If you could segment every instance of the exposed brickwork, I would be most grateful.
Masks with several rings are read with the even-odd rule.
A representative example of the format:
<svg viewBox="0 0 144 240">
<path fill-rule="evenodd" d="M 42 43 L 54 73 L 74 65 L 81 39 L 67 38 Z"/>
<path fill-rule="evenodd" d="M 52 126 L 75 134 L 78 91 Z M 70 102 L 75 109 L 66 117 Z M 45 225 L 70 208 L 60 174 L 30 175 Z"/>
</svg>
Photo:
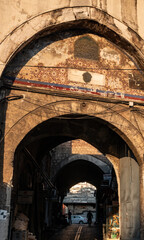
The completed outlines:
<svg viewBox="0 0 144 240">
<path fill-rule="evenodd" d="M 80 139 L 76 140 L 74 140 L 61 144 L 55 148 L 51 151 L 51 155 L 52 159 L 51 168 L 52 174 L 51 172 L 51 177 L 55 176 L 60 169 L 67 164 L 72 162 L 76 160 L 80 160 L 82 159 L 95 163 L 95 165 L 98 160 L 101 160 L 101 164 L 103 162 L 110 165 L 108 161 L 96 148 L 84 141 Z M 120 171 L 119 170 L 117 166 L 116 171 Z M 118 166 L 118 162 L 117 165 Z"/>
<path fill-rule="evenodd" d="M 76 140 L 72 141 L 72 154 L 86 154 L 93 155 L 100 154 L 100 152 L 94 147 L 86 142 L 82 140 Z"/>
<path fill-rule="evenodd" d="M 68 158 L 72 153 L 71 145 L 71 141 L 68 141 L 68 142 L 61 144 L 55 148 L 51 151 L 52 157 L 52 168 L 55 168 L 57 165 L 58 164 L 64 159 Z"/>
</svg>

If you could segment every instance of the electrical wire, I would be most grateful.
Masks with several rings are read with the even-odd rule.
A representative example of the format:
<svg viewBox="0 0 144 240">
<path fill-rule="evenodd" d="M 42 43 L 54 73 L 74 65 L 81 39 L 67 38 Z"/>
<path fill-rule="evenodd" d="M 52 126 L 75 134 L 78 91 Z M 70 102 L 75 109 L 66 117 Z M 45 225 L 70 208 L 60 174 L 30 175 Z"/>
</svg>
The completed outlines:
<svg viewBox="0 0 144 240">
<path fill-rule="evenodd" d="M 70 117 L 58 116 L 57 118 L 57 116 L 54 118 L 65 119 L 91 119 L 96 117 L 97 115 L 101 115 L 105 114 L 107 115 L 112 113 L 112 111 L 111 110 L 115 108 L 116 105 L 111 106 L 113 107 L 107 107 L 107 109 L 97 113 L 95 112 L 89 112 L 90 115 L 96 115 L 94 116 L 90 116 L 86 115 L 88 116 L 74 117 L 75 118 Z M 36 104 L 30 101 L 27 101 L 25 98 L 24 101 L 29 102 L 27 103 L 33 104 L 41 108 L 45 108 L 49 110 L 53 110 L 54 113 L 61 112 L 63 114 L 68 114 L 70 113 L 66 111 L 66 109 L 61 107 L 57 110 L 53 109 L 55 108 L 50 108 L 49 106 Z M 15 104 L 12 104 L 15 106 L 20 109 L 25 110 L 23 111 L 29 112 L 29 111 L 19 105 Z M 123 107 L 120 111 L 119 109 L 119 113 L 121 113 L 125 111 L 129 111 L 129 109 Z M 35 113 L 31 113 L 38 116 L 40 116 L 42 115 Z M 72 114 L 76 114 L 76 112 L 72 112 Z"/>
<path fill-rule="evenodd" d="M 80 94 L 72 93 L 74 94 L 67 93 L 63 91 L 62 92 L 54 90 L 42 90 L 34 88 L 23 87 L 13 86 L 5 85 L 5 88 L 13 90 L 28 92 L 37 93 L 42 94 L 55 96 L 69 98 L 83 100 L 97 101 L 101 102 L 110 103 L 118 103 L 122 104 L 129 105 L 129 101 L 127 100 L 107 99 L 109 98 L 107 98 L 94 96 L 89 94 L 87 95 L 83 94 L 85 93 Z M 138 102 L 133 101 L 133 102 L 135 105 L 139 105 L 144 106 L 144 103 Z"/>
<path fill-rule="evenodd" d="M 141 130 L 137 120 L 135 116 L 135 112 L 134 111 L 132 112 L 136 123 L 137 127 L 138 130 L 143 139 L 144 139 L 144 137 Z"/>
<path fill-rule="evenodd" d="M 44 106 L 33 102 L 32 103 L 33 100 L 39 101 L 41 100 L 39 98 L 39 100 L 35 98 L 32 98 L 27 96 L 27 98 L 31 100 L 32 100 L 32 101 L 31 101 L 27 100 L 25 97 L 23 100 L 31 104 L 41 107 L 42 107 Z M 101 112 L 99 113 L 91 112 L 90 113 L 91 116 L 83 116 L 79 118 L 76 119 L 84 119 L 94 118 L 96 117 L 91 115 L 93 115 L 102 113 L 101 114 L 103 113 Z M 127 108 L 123 106 L 123 107 L 120 111 L 119 109 L 119 113 L 121 113 L 125 111 L 129 111 L 129 108 Z M 57 116 L 54 118 L 66 119 L 70 119 L 70 118 L 62 116 L 57 117 Z M 118 103 L 109 108 L 109 109 L 113 109 L 116 105 L 117 106 Z M 61 112 L 64 112 L 65 110 L 64 108 L 60 108 L 64 111 Z M 15 95 L 14 92 L 12 95 L 16 96 Z M 25 109 L 23 109 L 23 110 L 29 112 Z M 130 109 L 131 111 L 133 110 L 134 112 L 134 109 Z M 90 102 L 93 103 L 94 105 L 94 102 Z M 48 108 L 48 107 L 49 106 L 45 107 Z M 121 105 L 120 103 L 119 105 Z M 75 119 L 77 118 L 73 118 Z M 137 111 L 137 108 L 136 109 Z M 105 113 L 105 110 L 104 111 Z"/>
<path fill-rule="evenodd" d="M 95 116 L 83 116 L 74 118 L 70 116 L 70 117 L 58 116 L 54 117 L 61 120 L 87 120 L 96 118 L 100 115 L 99 114 L 103 115 L 101 114 L 106 114 L 108 116 L 109 113 L 111 116 L 112 112 L 113 111 L 102 111 L 104 112 L 96 113 L 92 113 L 90 114 L 95 114 Z M 26 116 L 28 113 L 29 115 L 29 111 L 28 111 L 22 107 L 18 106 L 19 105 L 14 104 L 17 108 L 21 109 L 27 112 Z M 38 114 L 34 112 L 35 108 L 32 112 L 31 110 L 31 114 L 33 114 L 37 116 L 41 117 L 41 114 Z M 58 112 L 61 111 L 62 111 L 63 114 L 65 110 L 65 115 L 66 114 L 68 114 L 68 112 L 66 110 L 67 109 L 61 108 L 64 110 L 58 110 Z M 122 108 L 120 112 L 119 110 L 119 114 L 121 111 L 121 113 L 125 111 L 129 111 L 129 109 L 123 108 L 123 110 Z M 115 124 L 115 122 L 111 121 L 110 122 L 111 124 Z M 55 111 L 56 115 L 57 113 L 57 111 Z M 121 126 L 121 124 L 117 124 L 120 126 Z M 4 137 L 8 134 L 6 133 Z M 75 113 L 76 112 L 72 113 L 75 114 Z M 42 107 L 44 106 L 39 106 Z M 110 109 L 112 109 L 111 107 Z M 52 110 L 54 110 L 53 108 Z"/>
<path fill-rule="evenodd" d="M 23 100 L 29 103 L 38 106 L 36 107 L 45 108 L 51 110 L 55 111 L 54 110 L 53 106 L 52 108 L 49 107 L 49 103 L 47 107 L 47 103 L 43 105 L 38 104 L 27 100 L 28 99 L 23 98 Z M 112 109 L 117 105 L 113 105 L 113 106 L 108 108 L 107 106 L 107 109 L 98 113 L 93 112 L 89 112 L 90 115 L 96 115 L 94 114 L 98 115 L 101 114 L 105 113 L 103 114 L 107 114 L 111 113 L 111 111 L 109 112 L 107 111 Z M 69 113 L 66 111 L 65 112 L 65 108 L 61 108 L 63 107 L 59 108 L 58 112 L 61 112 L 67 114 Z M 85 117 L 87 116 L 83 116 L 78 119 L 83 119 L 83 118 L 87 119 L 88 118 L 92 118 L 92 116 L 89 116 Z M 19 108 L 24 110 L 25 111 L 29 112 L 29 111 L 15 104 L 13 104 Z M 127 111 L 127 108 L 122 108 L 124 109 L 119 110 L 119 112 Z M 73 114 L 76 114 L 74 111 Z M 13 94 L 13 96 L 17 96 L 15 95 Z M 34 99 L 37 100 L 38 102 L 38 99 Z M 33 112 L 35 110 L 34 108 Z M 54 112 L 57 113 L 57 111 Z M 30 97 L 29 99 L 31 99 Z M 62 102 L 64 102 L 63 100 Z M 69 117 L 68 119 L 70 119 Z M 22 98 L 22 95 L 21 96 Z M 33 101 L 33 98 L 32 99 Z"/>
<path fill-rule="evenodd" d="M 36 65 L 38 66 L 28 65 L 24 65 L 26 66 L 20 65 L 16 65 L 16 67 L 31 68 L 39 68 L 54 69 L 67 69 L 65 70 L 72 69 L 81 70 L 85 71 L 85 69 L 88 70 L 98 70 L 113 71 L 133 71 L 131 70 L 138 71 L 144 71 L 144 69 L 132 68 L 105 68 L 89 67 L 81 67 L 83 68 L 76 66 L 73 67 L 67 66 L 68 67 L 64 66 L 42 66 Z"/>
<path fill-rule="evenodd" d="M 35 103 L 32 102 L 27 100 L 26 98 L 23 98 L 23 100 L 34 105 L 38 106 L 39 107 L 48 108 L 50 107 L 45 105 L 47 104 L 42 105 Z M 65 108 L 61 108 L 63 107 L 59 108 L 62 109 L 58 111 L 60 112 L 65 112 Z M 113 107 L 107 107 L 107 108 L 106 112 L 108 109 L 113 109 L 116 105 L 111 106 Z M 90 116 L 91 115 L 95 114 L 95 112 L 89 112 Z M 101 114 L 103 111 L 100 112 L 96 114 Z M 32 98 L 28 98 L 32 100 L 34 99 Z M 40 100 L 36 99 L 34 100 L 38 101 Z M 63 102 L 66 101 L 65 99 Z M 95 104 L 92 102 L 91 102 L 91 103 Z M 13 95 L 15 96 L 14 93 Z M 119 103 L 118 101 L 117 103 Z M 104 111 L 105 112 L 105 109 Z"/>
<path fill-rule="evenodd" d="M 1 138 L 0 143 L 4 140 L 4 138 L 8 135 L 12 128 L 18 124 L 23 118 L 30 114 L 36 115 L 40 117 L 41 117 L 41 115 L 33 112 L 37 109 L 31 110 L 33 111 L 28 111 L 23 108 L 20 108 L 23 110 L 27 112 L 27 114 L 26 114 L 20 118 L 17 122 L 16 121 L 12 127 L 11 125 L 11 127 L 3 137 Z M 64 120 L 68 119 L 68 120 L 72 119 L 76 120 L 78 118 L 70 118 L 72 117 L 68 118 L 63 117 L 63 118 L 59 116 L 58 118 L 57 116 L 54 118 L 60 119 L 64 119 Z M 93 118 L 90 116 L 86 116 L 88 117 L 80 117 L 79 120 L 84 119 L 89 119 Z M 92 117 L 95 118 L 96 118 L 98 114 L 95 114 L 96 115 Z M 69 114 L 66 110 L 65 113 L 65 114 Z M 74 111 L 73 114 L 76 114 Z M 111 114 L 113 113 L 111 112 L 109 113 Z M 55 113 L 57 113 L 56 110 Z M 62 113 L 64 113 L 63 110 Z M 108 114 L 108 113 L 104 113 L 107 114 Z M 110 122 L 113 123 L 115 122 Z M 59 113 L 59 110 L 58 111 Z"/>
<path fill-rule="evenodd" d="M 136 112 L 143 116 L 144 116 L 144 113 L 141 112 L 144 112 L 144 111 L 138 110 L 140 109 L 134 109 L 136 110 L 133 109 L 132 111 Z"/>
<path fill-rule="evenodd" d="M 27 148 L 25 146 L 24 151 L 29 157 L 29 159 L 30 157 L 33 162 L 35 166 L 39 171 L 41 175 L 45 181 L 51 188 L 56 189 L 56 188 L 53 184 L 48 177 L 42 170 L 33 156 Z"/>
<path fill-rule="evenodd" d="M 23 118 L 30 114 L 34 111 L 40 108 L 40 107 L 35 108 L 37 109 L 32 110 L 23 116 L 15 122 L 13 126 L 10 127 L 10 128 L 0 141 L 0 143 L 1 143 L 11 130 L 14 126 L 18 124 Z M 49 105 L 53 104 L 54 103 L 49 103 Z"/>
<path fill-rule="evenodd" d="M 49 108 L 49 106 L 42 105 L 32 102 L 34 100 L 36 100 L 38 103 L 40 100 L 39 98 L 39 100 L 35 98 L 36 99 L 32 98 L 29 97 L 30 100 L 33 100 L 31 101 L 30 101 L 26 99 L 27 98 L 23 98 L 23 101 L 25 101 L 36 106 L 46 108 L 52 110 L 54 109 Z M 64 111 L 67 109 L 61 107 L 60 109 L 59 107 L 59 112 L 66 113 L 68 112 Z M 96 117 L 94 116 L 88 116 L 87 114 L 87 117 L 85 116 L 79 118 L 81 119 L 85 118 L 86 119 L 95 117 L 94 118 Z M 93 112 L 89 112 L 90 115 L 94 115 L 97 113 Z M 109 107 L 109 109 L 113 109 L 116 105 L 111 106 L 113 107 Z M 57 118 L 62 118 L 66 119 L 66 118 L 67 117 L 54 117 Z M 28 112 L 27 110 L 21 107 L 20 106 L 21 110 L 22 108 L 23 110 Z M 104 113 L 103 112 L 103 111 L 100 112 L 96 114 Z M 122 107 L 124 108 L 122 109 L 125 109 L 127 112 L 127 108 Z M 92 102 L 91 102 L 91 103 L 95 104 Z M 15 106 L 17 105 L 15 104 L 14 104 Z M 120 113 L 122 111 L 121 109 Z M 15 96 L 14 93 L 13 95 Z M 68 119 L 69 119 L 71 118 L 67 118 Z M 105 113 L 105 110 L 104 111 Z"/>
<path fill-rule="evenodd" d="M 18 67 L 22 68 L 20 67 L 27 68 L 39 68 L 54 69 L 74 69 L 81 70 L 85 71 L 85 69 L 90 70 L 103 70 L 110 71 L 108 70 L 112 71 L 110 70 L 115 71 L 113 70 L 120 71 L 126 71 L 124 70 L 131 71 L 133 70 L 138 71 L 144 71 L 144 69 L 138 68 L 123 68 L 125 69 L 117 68 L 105 68 L 89 67 L 78 67 L 77 65 L 73 67 L 69 66 L 43 66 L 39 65 L 41 66 L 37 65 L 19 65 L 13 66 L 12 64 L 12 68 L 15 67 L 19 68 Z"/>
<path fill-rule="evenodd" d="M 8 101 L 12 101 L 22 99 L 23 97 L 23 95 L 16 95 L 12 96 L 8 96 L 1 99 L 0 98 L 0 102 Z"/>
<path fill-rule="evenodd" d="M 27 96 L 28 99 L 33 100 L 31 101 L 27 100 L 26 98 L 23 98 L 23 101 L 25 101 L 36 106 L 47 108 L 49 107 L 47 106 L 42 105 L 32 102 L 34 100 L 36 100 L 38 103 L 40 100 L 41 99 L 32 98 Z M 61 107 L 61 108 L 62 111 L 60 112 L 64 112 L 65 110 L 66 109 Z M 117 105 L 113 105 L 113 106 L 108 109 L 111 109 L 113 108 Z M 95 112 L 90 112 L 91 115 L 95 114 Z M 91 118 L 93 117 L 91 116 L 87 116 Z M 15 96 L 14 92 L 12 95 Z M 123 106 L 123 108 L 127 110 L 127 108 L 124 108 Z M 83 117 L 81 118 L 85 118 L 87 117 Z M 94 102 L 90 102 L 93 103 L 94 105 Z M 28 110 L 23 109 L 26 111 Z M 42 99 L 41 102 L 43 102 Z"/>
<path fill-rule="evenodd" d="M 0 141 L 1 143 L 3 140 L 15 125 L 25 117 L 30 114 L 34 114 L 39 115 L 36 113 L 33 112 L 37 110 L 40 108 L 46 108 L 50 110 L 51 112 L 51 110 L 55 113 L 57 114 L 57 112 L 61 112 L 63 114 L 70 114 L 65 108 L 63 108 L 56 110 L 52 105 L 56 103 L 54 102 L 52 102 L 47 104 L 47 103 L 43 105 L 36 104 L 32 102 L 25 99 L 24 100 L 26 101 L 37 106 L 38 107 L 30 111 L 25 110 L 27 109 L 21 108 L 22 109 L 28 113 L 23 116 L 16 122 L 14 124 L 3 137 Z M 104 114 L 108 115 L 109 114 L 113 114 L 111 113 L 116 112 L 118 114 L 119 114 L 125 111 L 129 110 L 129 108 L 127 109 L 128 108 L 124 108 L 120 110 L 119 111 L 119 112 L 114 111 L 113 109 L 113 112 L 111 110 L 117 105 L 114 105 L 108 109 L 110 110 L 109 113 L 107 109 L 98 113 L 92 112 L 88 114 L 92 115 L 96 115 L 94 116 L 82 116 L 76 119 L 89 119 L 93 117 L 94 118 L 100 115 Z M 61 118 L 66 119 L 64 116 L 57 116 L 54 118 L 63 119 Z M 69 101 L 71 100 L 63 100 L 65 101 L 60 100 L 62 101 L 57 101 L 57 103 Z M 71 114 L 77 114 L 76 112 L 71 112 Z M 69 117 L 67 119 L 75 119 L 77 118 L 73 118 Z M 23 98 L 23 95 L 19 95 L 19 97 Z M 122 103 L 120 102 L 115 102 L 118 103 Z M 15 98 L 17 96 L 16 94 Z M 50 107 L 51 105 L 52 107 L 52 108 Z M 41 116 L 40 114 L 39 116 Z"/>
<path fill-rule="evenodd" d="M 143 112 L 144 114 L 144 109 L 140 109 L 140 108 L 135 107 L 130 110 L 132 111 L 135 112 L 133 111 L 139 112 Z"/>
</svg>

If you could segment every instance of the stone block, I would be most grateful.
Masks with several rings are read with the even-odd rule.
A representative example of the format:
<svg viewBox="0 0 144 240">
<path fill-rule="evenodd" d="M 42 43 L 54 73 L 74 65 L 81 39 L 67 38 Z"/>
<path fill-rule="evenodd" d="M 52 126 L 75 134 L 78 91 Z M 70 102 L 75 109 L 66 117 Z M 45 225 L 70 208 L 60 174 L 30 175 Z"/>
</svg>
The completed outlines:
<svg viewBox="0 0 144 240">
<path fill-rule="evenodd" d="M 19 46 L 21 44 L 26 41 L 27 41 L 27 39 L 31 38 L 36 32 L 31 26 L 29 23 L 25 23 L 27 24 L 23 25 L 23 27 L 15 31 L 15 33 L 11 35 L 10 40 L 15 43 L 15 44 Z"/>
<path fill-rule="evenodd" d="M 90 9 L 88 7 L 84 7 L 78 8 L 79 7 L 73 9 L 73 10 L 75 17 L 77 20 L 80 19 L 89 19 L 90 17 Z"/>
<path fill-rule="evenodd" d="M 90 12 L 91 19 L 98 21 L 99 23 L 103 22 L 105 14 L 103 14 L 105 13 L 101 11 L 98 9 L 92 8 L 91 7 Z"/>
<path fill-rule="evenodd" d="M 97 0 L 92 0 L 92 5 L 93 7 L 97 7 Z"/>
<path fill-rule="evenodd" d="M 101 9 L 105 11 L 106 11 L 107 5 L 107 0 L 92 0 L 92 4 L 94 8 L 95 7 L 99 9 Z"/>
<path fill-rule="evenodd" d="M 0 78 L 2 74 L 5 67 L 5 64 L 1 62 L 0 63 Z"/>
<path fill-rule="evenodd" d="M 70 3 L 69 4 L 69 0 L 51 0 L 53 1 L 48 1 L 48 8 L 51 9 L 56 9 L 60 8 L 69 7 Z"/>
<path fill-rule="evenodd" d="M 79 6 L 92 6 L 92 0 L 71 0 L 70 3 L 70 7 Z"/>
<path fill-rule="evenodd" d="M 57 22 L 58 23 L 73 21 L 75 20 L 75 18 L 73 10 L 70 8 L 66 8 L 68 9 L 64 9 L 63 8 L 62 13 L 59 17 L 58 15 Z"/>
<path fill-rule="evenodd" d="M 53 20 L 52 21 L 52 17 L 50 13 L 45 13 L 47 14 L 43 14 L 31 20 L 29 23 L 33 29 L 37 32 L 41 30 L 47 26 L 51 25 L 51 24 L 56 22 Z"/>
<path fill-rule="evenodd" d="M 117 0 L 117 2 L 115 5 L 115 0 L 107 0 L 107 10 L 108 14 L 109 14 L 117 19 L 121 20 L 122 17 L 121 12 L 121 0 Z"/>
<path fill-rule="evenodd" d="M 2 63 L 6 63 L 7 61 L 13 53 L 15 51 L 16 47 L 16 43 L 12 42 L 13 41 L 9 38 L 7 38 L 2 44 L 0 48 L 0 60 Z"/>
<path fill-rule="evenodd" d="M 144 7 L 141 6 L 144 6 L 144 0 L 140 0 L 138 1 L 137 2 L 137 14 L 138 28 L 138 32 L 140 36 L 144 39 L 144 28 L 142 22 L 143 24 L 144 14 Z"/>
<path fill-rule="evenodd" d="M 0 60 L 2 63 L 6 63 L 13 54 L 20 46 L 23 43 L 33 36 L 36 32 L 29 24 L 25 24 L 22 28 L 18 29 L 2 43 L 0 50 Z"/>
<path fill-rule="evenodd" d="M 126 23 L 128 26 L 134 30 L 137 30 L 137 14 L 136 1 L 134 0 L 130 0 L 124 1 L 126 0 L 121 0 L 121 5 L 122 17 L 122 21 Z"/>
<path fill-rule="evenodd" d="M 114 23 L 115 25 L 118 29 L 121 34 L 122 36 L 123 34 L 123 38 L 124 36 L 127 40 L 131 41 L 132 39 L 132 37 L 129 31 L 128 32 L 128 27 L 126 25 L 119 21 L 115 19 L 114 18 Z"/>
</svg>

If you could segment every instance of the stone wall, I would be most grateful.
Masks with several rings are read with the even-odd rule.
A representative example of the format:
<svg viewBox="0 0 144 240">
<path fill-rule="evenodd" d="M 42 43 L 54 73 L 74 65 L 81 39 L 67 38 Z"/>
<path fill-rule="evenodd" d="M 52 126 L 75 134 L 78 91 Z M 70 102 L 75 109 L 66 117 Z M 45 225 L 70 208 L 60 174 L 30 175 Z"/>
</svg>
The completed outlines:
<svg viewBox="0 0 144 240">
<path fill-rule="evenodd" d="M 82 154 L 97 155 L 95 154 L 99 155 L 101 154 L 98 150 L 91 145 L 84 141 L 79 139 L 79 140 L 72 141 L 72 154 Z"/>
</svg>

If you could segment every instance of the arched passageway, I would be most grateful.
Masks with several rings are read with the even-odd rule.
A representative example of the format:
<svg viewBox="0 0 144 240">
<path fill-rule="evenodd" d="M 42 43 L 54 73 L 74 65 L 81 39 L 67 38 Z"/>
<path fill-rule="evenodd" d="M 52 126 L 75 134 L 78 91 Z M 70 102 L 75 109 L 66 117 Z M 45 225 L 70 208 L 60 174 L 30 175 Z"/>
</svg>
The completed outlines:
<svg viewBox="0 0 144 240">
<path fill-rule="evenodd" d="M 49 207 L 41 196 L 41 191 L 55 200 L 57 194 L 51 172 L 51 152 L 53 148 L 62 143 L 76 139 L 82 139 L 91 144 L 109 158 L 115 170 L 119 186 L 119 193 L 121 225 L 122 238 L 139 239 L 139 222 L 140 218 L 139 213 L 135 214 L 136 210 L 136 206 L 139 201 L 139 195 L 131 190 L 134 174 L 136 173 L 137 181 L 135 182 L 139 185 L 138 171 L 143 159 L 143 124 L 141 124 L 143 108 L 141 104 L 134 102 L 140 107 L 134 107 L 134 112 L 126 99 L 143 100 L 142 89 L 135 82 L 135 78 L 141 79 L 142 73 L 137 68 L 137 64 L 143 67 L 143 62 L 138 49 L 133 46 L 125 39 L 120 36 L 109 28 L 92 20 L 82 20 L 59 24 L 56 29 L 49 28 L 49 25 L 44 28 L 38 30 L 37 33 L 41 33 L 42 38 L 37 38 L 38 34 L 32 35 L 33 42 L 27 46 L 27 39 L 29 41 L 31 37 L 26 38 L 24 45 L 26 45 L 8 65 L 3 74 L 2 78 L 7 94 L 12 94 L 9 100 L 22 99 L 17 103 L 11 102 L 3 107 L 4 117 L 6 120 L 4 128 L 5 132 L 4 140 L 1 153 L 3 171 L 1 177 L 5 183 L 10 185 L 13 178 L 14 188 L 12 200 L 14 203 L 14 209 L 17 209 L 17 199 L 19 195 L 18 190 L 33 189 L 32 196 L 34 193 L 35 204 L 32 210 L 26 205 L 23 209 L 27 212 L 31 212 L 30 216 L 32 225 L 30 229 L 36 229 L 40 237 L 42 233 L 41 219 L 44 213 L 44 209 Z M 18 45 L 11 45 L 15 50 L 7 55 L 5 61 L 6 62 L 16 54 L 16 48 L 24 46 L 20 35 L 20 41 Z M 83 162 L 83 176 L 87 165 L 91 172 L 93 168 L 88 163 Z M 91 53 L 83 52 L 85 45 L 89 42 L 90 44 L 89 49 Z M 143 199 L 141 198 L 141 219 L 143 219 Z M 124 168 L 133 170 L 128 172 L 128 180 Z M 143 186 L 141 182 L 141 196 L 143 193 Z M 51 216 L 45 216 L 47 222 Z M 61 32 L 62 28 L 70 30 Z M 136 184 L 133 189 L 139 190 Z M 80 41 L 82 49 L 78 48 Z M 73 163 L 71 163 L 72 170 L 74 168 Z M 135 115 L 139 117 L 137 122 Z M 133 171 L 134 167 L 138 170 Z M 40 203 L 41 208 L 37 207 Z M 117 46 L 112 44 L 116 42 Z M 141 166 L 141 175 L 143 170 Z M 25 177 L 21 176 L 23 172 Z M 121 71 L 118 72 L 119 66 Z M 127 185 L 124 184 L 126 179 Z M 46 188 L 49 186 L 50 190 Z"/>
<path fill-rule="evenodd" d="M 63 115 L 56 118 L 52 118 L 38 125 L 29 132 L 23 139 L 18 146 L 15 153 L 13 185 L 14 185 L 12 196 L 13 216 L 13 221 L 20 210 L 29 217 L 29 227 L 39 239 L 43 239 L 46 229 L 54 224 L 58 224 L 60 220 L 55 213 L 56 210 L 61 215 L 61 209 L 62 201 L 69 188 L 80 181 L 88 181 L 97 187 L 97 199 L 99 203 L 98 212 L 98 223 L 106 223 L 107 215 L 107 210 L 106 206 L 115 202 L 116 204 L 113 214 L 119 213 L 119 203 L 121 204 L 120 192 L 125 191 L 124 184 L 121 185 L 120 180 L 121 169 L 120 168 L 120 160 L 129 155 L 134 156 L 125 142 L 113 129 L 107 122 L 98 118 L 80 114 L 71 114 L 67 115 Z M 73 161 L 65 161 L 65 165 L 61 163 L 64 160 L 59 157 L 53 159 L 53 152 L 56 147 L 62 143 L 71 143 L 72 141 L 80 138 L 94 146 L 104 154 L 108 154 L 116 158 L 109 165 L 109 174 L 111 174 L 111 181 L 104 181 L 106 177 L 103 170 L 95 162 L 100 161 L 94 155 L 92 160 L 83 160 L 82 154 Z M 135 204 L 133 210 L 128 213 L 130 214 L 134 214 L 134 221 L 138 222 L 139 216 L 135 213 L 137 209 Z M 54 171 L 52 170 L 56 165 L 59 158 L 58 166 L 62 165 L 54 176 Z M 72 159 L 72 148 L 66 145 L 65 147 Z M 120 229 L 124 232 L 124 226 L 120 224 Z M 128 197 L 132 205 L 133 197 Z M 124 214 L 122 208 L 120 208 L 120 214 Z M 130 189 L 130 181 L 126 188 Z M 118 185 L 117 187 L 116 175 L 118 178 Z M 137 204 L 140 198 L 136 198 L 136 202 Z M 30 194 L 27 196 L 23 196 L 23 194 Z M 124 167 L 121 173 L 125 172 Z M 65 159 L 69 155 L 64 155 Z M 108 161 L 103 163 L 108 165 Z M 134 229 L 133 236 L 135 233 L 136 229 Z M 58 152 L 60 154 L 60 147 Z M 125 162 L 128 161 L 126 157 Z M 52 217 L 54 213 L 55 219 L 53 217 Z M 140 227 L 138 223 L 137 228 Z"/>
</svg>

